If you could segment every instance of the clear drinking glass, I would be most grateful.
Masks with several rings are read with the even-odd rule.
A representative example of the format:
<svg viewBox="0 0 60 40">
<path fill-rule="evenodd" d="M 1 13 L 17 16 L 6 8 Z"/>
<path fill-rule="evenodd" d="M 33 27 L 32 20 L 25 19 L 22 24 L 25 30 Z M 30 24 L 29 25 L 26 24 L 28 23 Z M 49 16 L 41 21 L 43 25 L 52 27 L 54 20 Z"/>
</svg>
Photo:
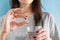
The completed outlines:
<svg viewBox="0 0 60 40">
<path fill-rule="evenodd" d="M 34 40 L 35 34 L 36 36 L 36 31 L 42 27 L 40 26 L 36 26 L 35 30 L 31 29 L 31 27 L 27 27 L 28 35 L 29 40 Z"/>
</svg>

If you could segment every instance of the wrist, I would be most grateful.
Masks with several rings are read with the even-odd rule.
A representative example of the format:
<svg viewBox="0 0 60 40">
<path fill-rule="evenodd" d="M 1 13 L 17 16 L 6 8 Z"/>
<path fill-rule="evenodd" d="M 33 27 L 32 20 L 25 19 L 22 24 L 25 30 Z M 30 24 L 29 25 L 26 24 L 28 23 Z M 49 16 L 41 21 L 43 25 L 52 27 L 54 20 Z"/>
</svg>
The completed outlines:
<svg viewBox="0 0 60 40">
<path fill-rule="evenodd" d="M 3 33 L 2 40 L 6 40 L 8 35 L 8 34 L 5 33 L 4 35 Z"/>
</svg>

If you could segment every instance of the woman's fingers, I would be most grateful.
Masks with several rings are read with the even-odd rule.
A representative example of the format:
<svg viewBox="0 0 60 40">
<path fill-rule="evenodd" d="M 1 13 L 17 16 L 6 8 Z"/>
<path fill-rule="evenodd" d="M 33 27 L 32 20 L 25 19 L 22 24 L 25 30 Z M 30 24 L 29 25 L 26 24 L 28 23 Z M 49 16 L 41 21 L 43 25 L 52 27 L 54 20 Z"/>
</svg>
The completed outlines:
<svg viewBox="0 0 60 40">
<path fill-rule="evenodd" d="M 49 39 L 48 33 L 46 29 L 45 28 L 41 28 L 40 30 L 39 28 L 37 35 L 36 33 L 36 37 L 35 40 L 45 40 Z"/>
<path fill-rule="evenodd" d="M 10 17 L 12 14 L 14 18 L 26 18 L 28 16 L 26 15 L 25 14 L 25 10 L 20 8 L 15 8 L 17 9 L 10 9 L 7 14 L 7 15 L 5 16 Z"/>
<path fill-rule="evenodd" d="M 9 19 L 9 22 L 15 18 L 13 15 L 14 13 L 14 9 L 10 9 L 7 13 L 7 15 L 5 17 L 5 21 L 8 21 Z"/>
<path fill-rule="evenodd" d="M 16 19 L 19 18 L 26 18 L 27 16 L 25 14 L 24 10 L 19 8 L 15 8 L 17 9 L 12 9 L 9 11 L 8 12 L 5 18 L 6 27 L 7 33 L 11 28 L 13 30 L 20 26 L 22 26 L 28 23 L 26 22 L 28 21 L 19 22 L 21 23 L 16 23 Z"/>
<path fill-rule="evenodd" d="M 28 23 L 26 20 L 25 21 L 17 23 L 14 21 L 13 21 L 10 23 L 11 27 L 10 28 L 12 32 L 14 29 L 15 29 Z"/>
<path fill-rule="evenodd" d="M 8 11 L 8 14 L 6 15 L 6 20 L 9 20 L 9 23 L 10 21 L 15 21 L 17 18 L 26 18 L 27 16 L 23 14 L 23 12 L 21 12 L 22 9 L 19 8 L 16 8 L 16 9 L 11 9 L 10 11 Z M 16 11 L 17 13 L 14 12 Z M 18 10 L 19 10 L 19 11 Z M 18 13 L 19 12 L 19 13 Z"/>
<path fill-rule="evenodd" d="M 40 33 L 46 31 L 48 31 L 44 28 L 41 28 L 39 29 L 35 32 Z"/>
<path fill-rule="evenodd" d="M 44 36 L 40 37 L 40 39 L 45 40 L 48 38 L 45 34 Z"/>
<path fill-rule="evenodd" d="M 7 16 L 13 15 L 14 13 L 14 9 L 10 9 L 7 13 Z"/>
<path fill-rule="evenodd" d="M 26 18 L 27 16 L 23 14 L 19 14 L 18 16 L 18 14 L 14 14 L 14 17 L 17 18 Z"/>
<path fill-rule="evenodd" d="M 25 21 L 18 23 L 15 24 L 18 26 L 22 26 L 28 23 L 26 19 Z"/>
<path fill-rule="evenodd" d="M 22 8 L 15 8 L 15 12 L 18 11 L 16 12 L 20 11 L 24 12 L 26 11 Z"/>
<path fill-rule="evenodd" d="M 14 11 L 14 17 L 19 18 L 26 18 L 27 16 L 25 10 L 20 8 L 16 8 Z"/>
<path fill-rule="evenodd" d="M 34 40 L 47 40 L 48 37 L 45 35 L 40 37 L 39 37 Z"/>
<path fill-rule="evenodd" d="M 45 39 L 46 36 L 44 35 L 47 35 L 47 32 L 43 32 L 39 33 L 37 36 L 36 34 L 36 39 Z"/>
<path fill-rule="evenodd" d="M 43 33 L 38 33 L 40 34 L 36 35 L 36 38 L 43 37 L 41 36 L 47 35 L 47 32 L 41 32 Z"/>
</svg>

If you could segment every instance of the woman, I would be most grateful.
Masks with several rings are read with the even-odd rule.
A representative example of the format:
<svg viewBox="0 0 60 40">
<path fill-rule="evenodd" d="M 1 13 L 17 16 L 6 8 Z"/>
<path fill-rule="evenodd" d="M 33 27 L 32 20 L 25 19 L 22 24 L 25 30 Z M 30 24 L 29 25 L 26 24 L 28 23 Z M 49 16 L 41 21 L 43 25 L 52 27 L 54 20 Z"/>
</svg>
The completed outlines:
<svg viewBox="0 0 60 40">
<path fill-rule="evenodd" d="M 3 18 L 1 17 L 1 19 L 2 21 L 0 23 L 2 28 L 1 28 L 1 31 L 0 31 L 0 40 L 33 40 L 34 39 L 34 40 L 59 40 L 59 36 L 58 36 L 57 28 L 56 28 L 56 25 L 51 15 L 45 12 L 42 12 L 42 10 L 41 10 L 41 0 L 11 0 L 11 8 L 8 12 Z M 37 33 L 33 36 L 33 39 L 29 39 L 27 35 L 29 35 L 27 34 L 28 33 L 26 29 L 28 25 L 31 29 L 33 31 L 32 29 L 36 29 L 39 25 L 40 29 L 38 29 L 36 31 L 34 30 Z M 16 21 L 18 18 L 23 18 L 24 20 L 22 22 L 16 22 Z M 29 36 L 30 37 L 33 35 Z M 3 24 L 2 23 L 3 22 Z M 3 19 L 4 19 L 4 20 Z"/>
</svg>

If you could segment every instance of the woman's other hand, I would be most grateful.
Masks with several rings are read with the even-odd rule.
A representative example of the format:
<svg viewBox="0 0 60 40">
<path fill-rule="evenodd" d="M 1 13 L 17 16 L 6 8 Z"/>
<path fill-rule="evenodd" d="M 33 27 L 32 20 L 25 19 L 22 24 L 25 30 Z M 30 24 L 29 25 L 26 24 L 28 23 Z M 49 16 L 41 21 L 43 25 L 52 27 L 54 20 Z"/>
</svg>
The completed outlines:
<svg viewBox="0 0 60 40">
<path fill-rule="evenodd" d="M 36 33 L 37 33 L 34 39 L 37 40 L 52 40 L 49 35 L 46 29 L 44 28 L 39 29 Z"/>
<path fill-rule="evenodd" d="M 7 29 L 6 29 L 7 32 L 12 31 L 17 28 L 18 26 L 22 26 L 28 23 L 25 19 L 23 22 L 20 22 L 18 23 L 16 21 L 17 18 L 24 18 L 24 19 L 27 18 L 27 15 L 25 15 L 25 12 L 24 9 L 21 9 L 21 8 L 12 9 L 10 12 L 8 12 L 8 14 L 6 15 L 6 17 L 5 17 L 6 19 L 5 20 L 6 22 L 5 23 L 6 23 L 6 27 Z M 10 30 L 8 31 L 8 30 Z"/>
</svg>

